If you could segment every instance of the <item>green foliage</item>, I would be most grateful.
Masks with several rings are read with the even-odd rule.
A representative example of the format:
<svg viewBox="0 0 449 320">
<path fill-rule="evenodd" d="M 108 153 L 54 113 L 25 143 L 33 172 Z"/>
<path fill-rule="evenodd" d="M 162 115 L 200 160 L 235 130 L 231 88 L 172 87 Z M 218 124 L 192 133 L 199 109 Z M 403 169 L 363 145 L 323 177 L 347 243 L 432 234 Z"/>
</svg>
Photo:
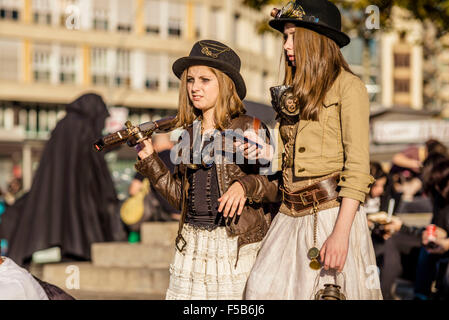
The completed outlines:
<svg viewBox="0 0 449 320">
<path fill-rule="evenodd" d="M 276 4 L 280 2 L 281 1 L 275 0 L 243 0 L 243 4 L 248 6 L 257 10 L 261 10 L 265 5 Z"/>
</svg>

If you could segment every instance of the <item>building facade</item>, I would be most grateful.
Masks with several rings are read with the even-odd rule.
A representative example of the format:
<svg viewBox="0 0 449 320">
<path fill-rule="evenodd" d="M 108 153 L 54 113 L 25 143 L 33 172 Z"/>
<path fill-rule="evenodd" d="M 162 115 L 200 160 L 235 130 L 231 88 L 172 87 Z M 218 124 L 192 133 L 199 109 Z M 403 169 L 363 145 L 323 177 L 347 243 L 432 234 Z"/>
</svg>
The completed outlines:
<svg viewBox="0 0 449 320">
<path fill-rule="evenodd" d="M 422 24 L 417 21 L 410 18 L 410 14 L 406 10 L 395 7 L 392 11 L 392 15 L 393 25 L 392 29 L 382 33 L 380 37 L 380 45 L 382 97 L 381 103 L 383 107 L 401 106 L 419 110 L 423 108 L 423 71 Z"/>
<path fill-rule="evenodd" d="M 96 92 L 102 95 L 109 107 L 123 107 L 127 109 L 129 118 L 137 123 L 159 118 L 174 113 L 177 107 L 179 81 L 171 70 L 172 63 L 178 58 L 188 54 L 194 42 L 200 39 L 217 39 L 236 49 L 242 60 L 242 73 L 248 88 L 247 100 L 269 104 L 269 87 L 278 83 L 281 48 L 279 38 L 272 34 L 258 35 L 255 27 L 265 14 L 242 6 L 238 0 L 213 1 L 209 0 L 0 0 L 0 180 L 0 187 L 4 188 L 13 164 L 21 162 L 25 188 L 30 188 L 32 173 L 35 168 L 45 141 L 58 120 L 64 116 L 64 105 L 85 92 Z"/>
</svg>

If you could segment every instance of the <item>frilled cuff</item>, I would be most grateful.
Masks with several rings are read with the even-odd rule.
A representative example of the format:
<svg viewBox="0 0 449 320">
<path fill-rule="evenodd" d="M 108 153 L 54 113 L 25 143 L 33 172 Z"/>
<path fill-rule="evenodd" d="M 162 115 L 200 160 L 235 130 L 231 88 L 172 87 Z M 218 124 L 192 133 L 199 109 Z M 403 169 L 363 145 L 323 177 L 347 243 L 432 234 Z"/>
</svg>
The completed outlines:
<svg viewBox="0 0 449 320">
<path fill-rule="evenodd" d="M 165 165 L 159 157 L 156 152 L 154 152 L 144 159 L 138 161 L 135 165 L 135 169 L 144 176 L 148 178 L 152 184 L 156 184 L 160 177 L 169 172 Z"/>
</svg>

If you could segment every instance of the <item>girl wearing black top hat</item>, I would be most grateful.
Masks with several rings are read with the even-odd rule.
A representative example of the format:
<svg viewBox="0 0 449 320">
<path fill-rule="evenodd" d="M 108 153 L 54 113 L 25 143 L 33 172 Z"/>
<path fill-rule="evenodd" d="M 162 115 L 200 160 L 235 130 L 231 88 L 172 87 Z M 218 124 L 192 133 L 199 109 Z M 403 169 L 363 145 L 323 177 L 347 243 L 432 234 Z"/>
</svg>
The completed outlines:
<svg viewBox="0 0 449 320">
<path fill-rule="evenodd" d="M 240 59 L 232 49 L 222 43 L 211 40 L 201 40 L 194 45 L 189 56 L 177 60 L 173 66 L 173 71 L 181 80 L 177 118 L 179 127 L 185 128 L 180 141 L 172 154 L 172 161 L 182 160 L 175 168 L 175 172 L 172 176 L 154 151 L 150 138 L 137 147 L 140 160 L 136 165 L 136 169 L 150 180 L 151 185 L 173 205 L 182 210 L 174 260 L 170 267 L 170 280 L 166 299 L 242 299 L 247 278 L 255 260 L 262 239 L 268 230 L 269 214 L 265 215 L 262 202 L 274 200 L 278 187 L 277 183 L 269 181 L 267 176 L 259 175 L 260 162 L 236 161 L 232 140 L 223 135 L 224 130 L 245 132 L 252 129 L 260 133 L 261 141 L 268 143 L 268 137 L 261 139 L 267 129 L 258 119 L 246 116 L 242 101 L 246 93 L 246 87 L 240 72 Z M 236 142 L 235 146 L 243 145 Z"/>
<path fill-rule="evenodd" d="M 363 204 L 370 187 L 374 180 L 369 173 L 369 101 L 366 89 L 361 80 L 352 73 L 340 50 L 350 42 L 349 37 L 341 31 L 341 17 L 338 8 L 328 0 L 293 0 L 280 10 L 273 8 L 270 26 L 284 34 L 284 47 L 286 61 L 284 85 L 271 88 L 273 106 L 278 113 L 280 138 L 283 146 L 282 163 L 282 184 L 280 188 L 282 204 L 265 238 L 247 284 L 246 299 L 381 299 L 378 271 Z"/>
</svg>

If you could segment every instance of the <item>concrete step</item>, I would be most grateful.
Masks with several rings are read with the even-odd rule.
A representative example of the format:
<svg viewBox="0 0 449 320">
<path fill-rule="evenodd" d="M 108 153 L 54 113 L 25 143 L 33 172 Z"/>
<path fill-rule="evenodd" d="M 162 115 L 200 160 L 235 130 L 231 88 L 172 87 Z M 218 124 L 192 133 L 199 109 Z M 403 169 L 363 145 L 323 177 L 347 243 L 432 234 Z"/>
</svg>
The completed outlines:
<svg viewBox="0 0 449 320">
<path fill-rule="evenodd" d="M 169 281 L 169 270 L 166 264 L 159 265 L 155 264 L 152 268 L 110 267 L 98 267 L 89 262 L 73 262 L 69 263 L 45 264 L 43 271 L 43 280 L 58 286 L 64 290 L 70 290 L 74 288 L 82 291 L 103 292 L 126 294 L 134 294 L 139 293 L 160 295 L 165 294 Z"/>
<path fill-rule="evenodd" d="M 163 245 L 151 245 L 139 243 L 130 244 L 126 242 L 110 242 L 106 243 L 94 243 L 91 248 L 93 266 L 104 267 L 152 267 L 155 263 L 160 265 L 165 264 L 167 269 L 174 256 L 175 252 L 174 244 L 172 242 L 171 246 Z"/>
<path fill-rule="evenodd" d="M 141 238 L 141 243 L 146 244 L 153 245 L 174 246 L 174 242 L 176 238 L 179 224 L 178 222 L 147 222 L 142 224 L 140 232 Z"/>
</svg>

